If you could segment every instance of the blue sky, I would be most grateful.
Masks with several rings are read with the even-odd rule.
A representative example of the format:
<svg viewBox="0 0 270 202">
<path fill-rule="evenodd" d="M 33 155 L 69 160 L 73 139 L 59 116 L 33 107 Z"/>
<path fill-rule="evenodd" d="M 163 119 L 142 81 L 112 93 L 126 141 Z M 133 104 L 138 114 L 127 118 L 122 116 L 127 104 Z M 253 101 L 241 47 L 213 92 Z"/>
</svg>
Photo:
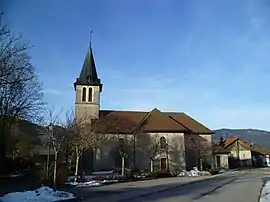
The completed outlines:
<svg viewBox="0 0 270 202">
<path fill-rule="evenodd" d="M 44 87 L 45 99 L 59 109 L 73 109 L 75 93 L 72 85 L 80 71 L 89 42 L 89 31 L 93 30 L 92 42 L 97 69 L 104 86 L 101 98 L 101 108 L 106 109 L 137 110 L 150 110 L 155 107 L 167 111 L 184 111 L 213 129 L 225 127 L 232 128 L 254 128 L 270 130 L 270 3 L 266 0 L 229 0 L 225 1 L 209 0 L 148 0 L 125 1 L 115 0 L 38 0 L 3 0 L 3 9 L 5 13 L 3 22 L 9 24 L 14 31 L 23 34 L 24 40 L 34 45 L 30 52 L 33 63 L 37 70 Z"/>
</svg>

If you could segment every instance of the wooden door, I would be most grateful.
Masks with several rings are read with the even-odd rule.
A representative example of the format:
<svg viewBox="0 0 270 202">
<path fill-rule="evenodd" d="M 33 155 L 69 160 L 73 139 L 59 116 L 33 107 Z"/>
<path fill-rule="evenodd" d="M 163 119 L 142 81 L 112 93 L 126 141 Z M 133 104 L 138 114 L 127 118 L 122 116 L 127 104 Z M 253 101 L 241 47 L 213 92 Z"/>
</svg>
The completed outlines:
<svg viewBox="0 0 270 202">
<path fill-rule="evenodd" d="M 166 158 L 161 158 L 161 170 L 164 171 L 166 170 Z"/>
</svg>

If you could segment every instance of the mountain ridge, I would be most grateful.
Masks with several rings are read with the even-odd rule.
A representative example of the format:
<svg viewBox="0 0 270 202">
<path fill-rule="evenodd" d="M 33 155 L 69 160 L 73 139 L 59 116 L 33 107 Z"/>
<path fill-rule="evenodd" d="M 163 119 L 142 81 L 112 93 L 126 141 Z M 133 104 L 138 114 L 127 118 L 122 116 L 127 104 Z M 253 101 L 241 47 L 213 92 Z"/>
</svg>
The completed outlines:
<svg viewBox="0 0 270 202">
<path fill-rule="evenodd" d="M 217 141 L 221 138 L 220 137 L 226 138 L 224 139 L 231 137 L 238 137 L 248 142 L 257 144 L 258 145 L 263 148 L 270 148 L 270 131 L 263 130 L 259 129 L 251 129 L 253 128 L 247 129 L 235 129 L 224 128 L 220 129 L 214 130 L 215 133 L 212 136 L 213 141 Z"/>
</svg>

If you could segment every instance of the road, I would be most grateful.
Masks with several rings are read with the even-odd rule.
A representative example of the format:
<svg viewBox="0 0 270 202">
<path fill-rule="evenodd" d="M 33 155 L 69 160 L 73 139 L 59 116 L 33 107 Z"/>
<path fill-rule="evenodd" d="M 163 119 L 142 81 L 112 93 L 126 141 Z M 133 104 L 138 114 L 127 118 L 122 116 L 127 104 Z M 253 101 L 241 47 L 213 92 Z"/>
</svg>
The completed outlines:
<svg viewBox="0 0 270 202">
<path fill-rule="evenodd" d="M 263 183 L 260 176 L 255 174 L 236 174 L 238 175 L 231 176 L 226 179 L 216 178 L 209 181 L 204 180 L 197 183 L 180 187 L 166 191 L 144 197 L 138 197 L 128 201 L 131 202 L 148 202 L 152 201 L 159 202 L 179 202 L 177 201 L 185 202 L 189 202 L 193 201 L 200 202 L 229 202 L 227 201 L 234 202 L 234 201 L 241 202 L 257 202 L 260 194 L 260 190 Z"/>
<path fill-rule="evenodd" d="M 88 198 L 88 197 L 83 200 L 85 202 L 100 202 L 104 201 L 117 202 L 149 202 L 153 201 L 158 202 L 179 202 L 177 201 L 186 202 L 226 202 L 230 201 L 245 202 L 257 202 L 259 197 L 261 188 L 265 179 L 270 179 L 270 169 L 252 169 L 254 170 L 242 171 L 238 171 L 233 173 L 229 173 L 213 177 L 200 178 L 193 177 L 186 179 L 176 179 L 178 178 L 167 179 L 167 181 L 157 180 L 141 182 L 141 184 L 133 184 L 130 188 L 126 185 L 117 185 L 120 187 L 111 186 L 111 188 L 105 186 L 101 188 L 98 187 L 92 190 L 92 197 Z M 120 186 L 126 186 L 121 188 Z"/>
</svg>

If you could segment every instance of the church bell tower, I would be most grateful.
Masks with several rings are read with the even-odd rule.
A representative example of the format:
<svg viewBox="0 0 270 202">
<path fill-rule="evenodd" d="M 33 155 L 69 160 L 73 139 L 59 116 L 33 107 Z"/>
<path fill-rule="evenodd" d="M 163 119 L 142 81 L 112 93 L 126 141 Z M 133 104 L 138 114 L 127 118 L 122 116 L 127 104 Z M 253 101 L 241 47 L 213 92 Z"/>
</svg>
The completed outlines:
<svg viewBox="0 0 270 202">
<path fill-rule="evenodd" d="M 76 90 L 75 109 L 75 119 L 98 119 L 99 117 L 100 103 L 100 94 L 102 91 L 102 85 L 97 73 L 97 72 L 93 55 L 91 44 L 88 50 L 87 51 L 81 71 L 79 76 L 76 80 L 74 84 L 75 92 Z"/>
</svg>

